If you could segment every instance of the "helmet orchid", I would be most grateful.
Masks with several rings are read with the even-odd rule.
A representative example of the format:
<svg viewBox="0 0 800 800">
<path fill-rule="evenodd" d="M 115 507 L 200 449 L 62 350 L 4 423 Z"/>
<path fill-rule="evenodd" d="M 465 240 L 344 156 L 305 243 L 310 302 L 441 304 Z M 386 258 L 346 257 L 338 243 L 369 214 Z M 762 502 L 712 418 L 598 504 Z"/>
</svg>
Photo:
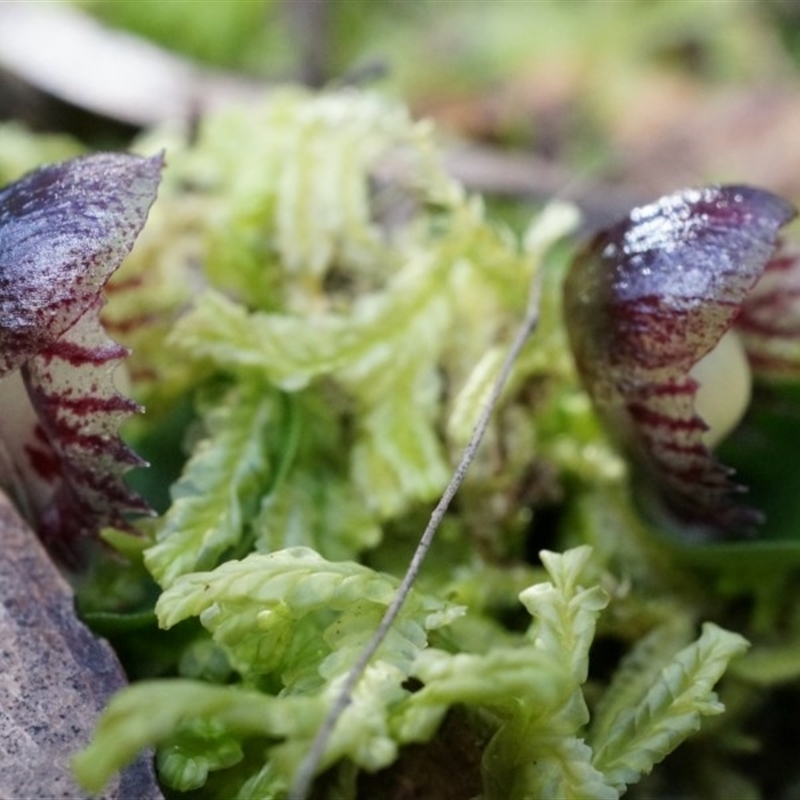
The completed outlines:
<svg viewBox="0 0 800 800">
<path fill-rule="evenodd" d="M 739 502 L 743 488 L 732 480 L 732 471 L 717 460 L 711 449 L 737 423 L 749 401 L 751 364 L 773 375 L 797 368 L 797 335 L 800 331 L 800 306 L 789 299 L 800 297 L 800 273 L 795 262 L 777 255 L 779 230 L 797 214 L 788 202 L 768 192 L 744 186 L 723 186 L 677 192 L 632 211 L 629 216 L 597 234 L 574 260 L 564 285 L 565 319 L 578 373 L 608 433 L 630 460 L 638 497 L 654 514 L 704 538 L 729 538 L 750 534 L 762 519 L 760 512 Z"/>
</svg>

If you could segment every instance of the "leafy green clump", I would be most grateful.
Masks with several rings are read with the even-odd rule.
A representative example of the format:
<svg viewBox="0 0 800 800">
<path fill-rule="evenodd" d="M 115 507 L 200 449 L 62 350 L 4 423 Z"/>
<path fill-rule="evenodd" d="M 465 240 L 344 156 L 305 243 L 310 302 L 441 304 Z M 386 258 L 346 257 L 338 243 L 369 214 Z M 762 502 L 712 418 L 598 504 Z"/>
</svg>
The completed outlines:
<svg viewBox="0 0 800 800">
<path fill-rule="evenodd" d="M 424 647 L 429 633 L 454 622 L 465 610 L 415 593 L 370 667 L 326 749 L 325 766 L 346 758 L 368 770 L 380 769 L 396 758 L 399 745 L 430 739 L 449 707 L 460 703 L 492 713 L 496 730 L 483 756 L 488 797 L 615 798 L 698 727 L 700 716 L 723 710 L 711 690 L 731 658 L 746 649 L 743 638 L 708 624 L 700 638 L 663 664 L 635 650 L 610 685 L 592 723 L 583 693 L 597 618 L 609 600 L 598 584 L 584 587 L 582 580 L 589 566 L 591 548 L 581 547 L 563 554 L 542 553 L 551 581 L 526 588 L 520 598 L 534 619 L 521 641 L 478 654 Z M 202 786 L 209 771 L 231 769 L 227 796 L 279 797 L 287 786 L 343 676 L 370 635 L 396 588 L 396 580 L 354 563 L 326 562 L 306 547 L 226 563 L 212 572 L 185 575 L 160 597 L 158 608 L 161 624 L 168 628 L 190 615 L 198 616 L 243 679 L 239 684 L 223 687 L 177 679 L 138 684 L 117 696 L 100 722 L 96 740 L 76 761 L 79 777 L 89 789 L 96 790 L 145 745 L 160 744 L 161 776 L 176 789 Z M 247 740 L 263 739 L 264 760 L 257 769 L 243 758 Z M 423 687 L 413 692 L 405 682 L 412 675 Z"/>
<path fill-rule="evenodd" d="M 137 751 L 126 742 L 115 744 L 114 725 L 121 725 L 137 738 L 134 746 L 163 741 L 174 763 L 181 753 L 184 763 L 178 788 L 187 788 L 184 775 L 196 775 L 209 768 L 209 754 L 192 743 L 208 725 L 217 725 L 212 738 L 259 735 L 285 740 L 271 749 L 270 758 L 277 788 L 285 787 L 336 693 L 339 682 L 375 628 L 398 583 L 392 578 L 351 562 L 327 562 L 309 548 L 292 548 L 269 554 L 252 554 L 241 561 L 229 561 L 210 573 L 196 572 L 181 577 L 160 598 L 157 608 L 161 625 L 168 628 L 190 616 L 197 616 L 240 677 L 242 683 L 222 689 L 182 680 L 152 685 L 154 692 L 164 691 L 160 714 L 152 718 L 141 704 L 121 695 L 99 730 L 98 748 L 107 754 L 105 762 L 93 759 L 91 749 L 82 758 L 82 776 L 94 788 L 100 787 L 114 768 Z M 415 656 L 426 645 L 427 633 L 451 622 L 462 610 L 431 597 L 413 595 L 362 683 L 329 748 L 328 763 L 347 755 L 359 765 L 373 770 L 386 765 L 395 757 L 399 742 L 392 737 L 391 722 L 397 703 L 409 692 L 400 686 L 410 672 Z M 249 704 L 253 699 L 249 686 L 262 689 L 256 704 L 264 713 L 240 724 L 234 709 L 229 723 L 217 713 L 225 695 L 232 710 L 244 699 Z M 135 699 L 148 695 L 144 682 L 129 690 Z"/>
<path fill-rule="evenodd" d="M 449 464 L 476 415 L 485 385 L 498 368 L 481 359 L 508 341 L 508 322 L 522 311 L 529 281 L 544 248 L 564 230 L 565 220 L 523 247 L 508 230 L 487 220 L 482 205 L 443 173 L 428 125 L 411 122 L 402 109 L 375 96 L 347 93 L 311 99 L 294 92 L 276 96 L 260 111 L 208 119 L 194 148 L 170 152 L 163 202 L 126 267 L 113 300 L 118 335 L 134 348 L 134 387 L 155 418 L 183 392 L 208 393 L 198 447 L 173 491 L 174 503 L 158 526 L 156 546 L 145 556 L 149 567 L 164 586 L 185 570 L 213 566 L 227 548 L 270 550 L 297 544 L 311 545 L 328 557 L 350 558 L 379 543 L 381 522 L 395 520 L 436 497 L 448 479 Z M 529 461 L 533 422 L 519 415 L 498 449 L 520 466 Z M 549 367 L 566 359 L 560 332 L 554 332 Z M 136 305 L 150 309 L 148 320 L 137 320 Z M 196 235 L 175 228 L 189 218 Z M 184 298 L 163 289 L 181 283 Z M 523 369 L 529 373 L 545 369 L 539 360 Z M 488 467 L 502 481 L 498 463 Z"/>
<path fill-rule="evenodd" d="M 694 645 L 685 636 L 674 651 L 637 649 L 651 631 L 660 630 L 670 611 L 690 630 L 701 612 L 687 603 L 626 593 L 609 547 L 578 548 L 538 558 L 549 511 L 602 486 L 618 489 L 624 468 L 602 438 L 590 407 L 576 383 L 560 317 L 559 292 L 565 248 L 557 243 L 575 224 L 574 208 L 552 205 L 519 233 L 497 221 L 443 170 L 432 126 L 411 120 L 404 108 L 374 94 L 349 91 L 320 95 L 275 91 L 261 107 L 223 112 L 202 121 L 194 139 L 175 131 L 154 131 L 137 145 L 144 151 L 166 145 L 168 163 L 159 204 L 113 287 L 106 317 L 115 336 L 134 348 L 131 389 L 150 409 L 129 434 L 152 462 L 153 484 L 171 486 L 169 501 L 155 522 L 142 523 L 144 566 L 159 586 L 135 593 L 132 621 L 155 611 L 162 631 L 118 641 L 161 678 L 136 684 L 115 698 L 75 768 L 85 787 L 96 790 L 143 747 L 156 744 L 160 778 L 170 788 L 221 798 L 283 797 L 352 664 L 390 603 L 430 504 L 443 489 L 523 314 L 534 275 L 543 284 L 539 330 L 521 358 L 455 509 L 447 517 L 414 593 L 366 672 L 326 748 L 322 768 L 341 796 L 356 796 L 359 771 L 382 771 L 402 762 L 409 745 L 431 741 L 449 714 L 462 712 L 484 756 L 474 777 L 486 796 L 616 797 L 696 729 L 700 715 L 718 711 L 711 688 L 744 640 L 711 625 Z M 620 668 L 633 694 L 591 678 L 590 652 L 599 631 L 621 636 L 632 655 Z M 79 597 L 87 615 L 126 614 L 108 583 L 87 581 Z M 622 526 L 620 552 L 637 552 L 636 536 Z M 173 447 L 182 438 L 188 454 L 176 472 Z M 561 539 L 589 538 L 577 523 Z M 639 562 L 643 584 L 660 570 Z"/>
</svg>

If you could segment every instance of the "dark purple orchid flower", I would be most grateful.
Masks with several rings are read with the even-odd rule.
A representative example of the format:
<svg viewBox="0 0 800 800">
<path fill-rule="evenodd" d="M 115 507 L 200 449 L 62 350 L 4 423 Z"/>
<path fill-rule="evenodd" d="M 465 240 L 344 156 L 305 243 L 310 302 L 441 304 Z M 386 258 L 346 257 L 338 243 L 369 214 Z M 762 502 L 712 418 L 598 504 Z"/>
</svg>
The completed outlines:
<svg viewBox="0 0 800 800">
<path fill-rule="evenodd" d="M 161 155 L 147 159 L 125 154 L 98 154 L 39 169 L 0 191 L 0 404 L 0 480 L 47 543 L 64 556 L 80 537 L 94 535 L 104 525 L 125 526 L 128 512 L 149 512 L 148 506 L 123 483 L 124 472 L 143 463 L 120 440 L 117 433 L 120 422 L 139 407 L 116 391 L 111 373 L 128 351 L 107 338 L 99 319 L 104 285 L 131 248 L 154 201 L 162 167 Z"/>
<path fill-rule="evenodd" d="M 763 276 L 748 295 L 736 323 L 736 329 L 743 342 L 750 363 L 755 373 L 762 379 L 775 383 L 800 380 L 800 253 L 781 250 L 767 265 Z"/>
<path fill-rule="evenodd" d="M 760 343 L 763 360 L 776 354 L 764 341 L 778 323 L 774 295 L 790 276 L 800 291 L 800 272 L 773 258 L 780 228 L 795 216 L 795 210 L 783 200 L 767 192 L 739 185 L 680 191 L 631 212 L 630 216 L 596 235 L 575 260 L 565 282 L 565 320 L 579 375 L 610 435 L 630 459 L 637 494 L 654 513 L 708 537 L 748 535 L 762 518 L 759 512 L 738 502 L 742 488 L 731 480 L 732 470 L 720 464 L 711 453 L 712 420 L 700 408 L 700 388 L 711 390 L 724 399 L 741 390 L 740 367 L 747 367 L 744 353 L 727 332 L 740 320 L 750 332 L 750 346 Z M 727 353 L 713 378 L 708 376 L 708 365 L 720 348 Z M 737 412 L 725 424 L 735 424 Z M 767 269 L 763 284 L 757 284 Z"/>
</svg>

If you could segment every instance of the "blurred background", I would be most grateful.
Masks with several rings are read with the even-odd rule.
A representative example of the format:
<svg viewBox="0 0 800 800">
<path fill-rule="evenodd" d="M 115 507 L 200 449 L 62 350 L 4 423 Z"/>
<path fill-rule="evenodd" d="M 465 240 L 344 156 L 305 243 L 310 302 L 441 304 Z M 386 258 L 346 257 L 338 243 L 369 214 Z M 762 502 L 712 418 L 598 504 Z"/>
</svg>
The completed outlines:
<svg viewBox="0 0 800 800">
<path fill-rule="evenodd" d="M 220 104 L 245 101 L 289 81 L 314 86 L 366 85 L 403 98 L 416 116 L 435 118 L 448 142 L 448 165 L 470 187 L 499 197 L 543 199 L 555 195 L 579 201 L 591 220 L 604 221 L 639 201 L 680 186 L 712 181 L 739 181 L 757 184 L 797 199 L 800 195 L 800 5 L 792 0 L 689 2 L 668 0 L 307 0 L 85 0 L 81 2 L 0 2 L 0 118 L 40 131 L 68 133 L 91 147 L 122 146 L 137 130 L 175 118 L 193 118 Z"/>
</svg>

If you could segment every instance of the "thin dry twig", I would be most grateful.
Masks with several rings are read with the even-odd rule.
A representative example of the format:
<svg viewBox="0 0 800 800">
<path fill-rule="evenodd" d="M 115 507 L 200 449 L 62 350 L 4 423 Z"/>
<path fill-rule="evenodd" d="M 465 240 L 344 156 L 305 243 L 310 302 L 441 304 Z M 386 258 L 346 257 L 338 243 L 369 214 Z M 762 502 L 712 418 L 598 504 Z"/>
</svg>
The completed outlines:
<svg viewBox="0 0 800 800">
<path fill-rule="evenodd" d="M 396 593 L 373 636 L 364 648 L 346 678 L 340 692 L 318 731 L 306 757 L 300 765 L 289 793 L 290 800 L 306 800 L 329 740 L 341 716 L 352 700 L 352 694 L 365 669 L 391 628 L 409 594 L 451 501 L 461 485 L 481 443 L 493 413 L 520 353 L 538 323 L 539 312 L 540 280 L 538 272 L 532 283 L 525 317 L 513 341 L 467 445 L 450 480 L 432 514 Z"/>
</svg>

